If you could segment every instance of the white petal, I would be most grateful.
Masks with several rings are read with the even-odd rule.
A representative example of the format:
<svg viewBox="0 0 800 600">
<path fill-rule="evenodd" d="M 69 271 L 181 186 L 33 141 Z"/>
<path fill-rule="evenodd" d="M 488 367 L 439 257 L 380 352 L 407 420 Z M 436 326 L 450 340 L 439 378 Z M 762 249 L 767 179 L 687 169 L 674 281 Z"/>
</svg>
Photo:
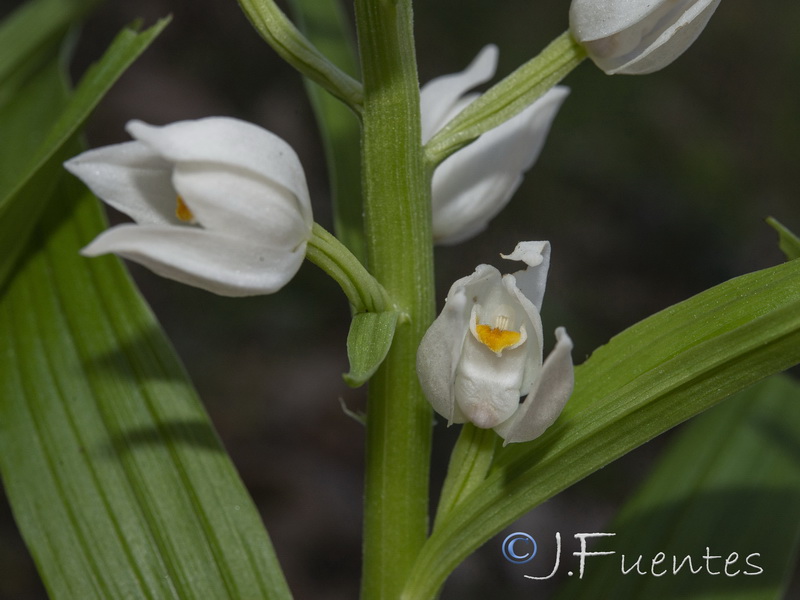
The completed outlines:
<svg viewBox="0 0 800 600">
<path fill-rule="evenodd" d="M 675 60 L 689 48 L 700 35 L 716 9 L 720 0 L 712 0 L 697 3 L 686 12 L 668 29 L 658 34 L 653 33 L 642 41 L 643 48 L 641 52 L 634 50 L 617 62 L 618 66 L 610 64 L 606 72 L 610 74 L 647 74 L 660 70 Z"/>
<path fill-rule="evenodd" d="M 258 247 L 262 245 L 292 253 L 298 245 L 310 239 L 311 225 L 304 221 L 297 197 L 273 182 L 246 171 L 238 171 L 214 164 L 180 163 L 176 166 L 173 179 L 174 185 L 200 225 L 207 230 L 226 234 L 239 239 L 242 244 Z"/>
<path fill-rule="evenodd" d="M 432 180 L 433 239 L 440 244 L 454 244 L 474 236 L 485 228 L 491 219 L 505 207 L 523 180 L 523 175 L 534 163 L 541 152 L 551 125 L 569 91 L 567 87 L 559 86 L 552 89 L 518 115 L 484 134 L 474 142 L 450 156 L 437 167 Z"/>
<path fill-rule="evenodd" d="M 523 366 L 523 371 L 520 386 L 520 396 L 525 396 L 532 382 L 539 378 L 541 372 L 543 356 L 543 330 L 539 310 L 523 293 L 519 288 L 514 275 L 503 275 L 502 282 L 509 295 L 515 299 L 513 305 L 517 313 L 517 317 L 526 328 L 528 339 L 526 347 L 526 360 Z"/>
<path fill-rule="evenodd" d="M 507 421 L 494 428 L 497 433 L 506 440 L 504 444 L 530 441 L 541 435 L 559 416 L 570 396 L 574 386 L 574 371 L 571 357 L 572 343 L 564 328 L 558 327 L 556 331 L 557 344 L 544 363 L 541 376 L 534 384 L 528 396 L 513 416 Z"/>
<path fill-rule="evenodd" d="M 133 141 L 87 151 L 65 162 L 65 168 L 78 177 L 99 197 L 107 203 L 142 224 L 159 224 L 180 223 L 175 216 L 176 194 L 171 182 L 171 165 L 142 142 Z"/>
<path fill-rule="evenodd" d="M 493 45 L 487 45 L 480 51 L 476 57 L 464 71 L 435 78 L 421 87 L 420 92 L 421 124 L 422 128 L 422 143 L 426 142 L 454 116 L 466 106 L 459 101 L 467 91 L 491 79 L 495 73 L 498 55 L 498 48 Z"/>
<path fill-rule="evenodd" d="M 296 198 L 304 220 L 311 227 L 312 221 L 310 199 L 302 166 L 294 150 L 278 136 L 256 125 L 228 117 L 211 117 L 203 119 L 177 122 L 161 127 L 148 125 L 139 121 L 130 121 L 126 127 L 132 136 L 145 143 L 171 163 L 195 163 L 225 165 L 235 170 L 249 171 L 290 191 Z"/>
<path fill-rule="evenodd" d="M 663 68 L 685 51 L 698 36 L 719 4 L 719 0 L 573 0 L 570 9 L 570 28 L 576 40 L 585 45 L 592 60 L 607 73 L 644 74 Z"/>
<path fill-rule="evenodd" d="M 285 285 L 298 270 L 305 256 L 305 241 L 292 250 L 240 238 L 234 233 L 226 234 L 190 227 L 134 225 L 130 224 L 115 227 L 104 232 L 81 251 L 84 256 L 95 256 L 112 252 L 141 264 L 159 275 L 225 296 L 242 296 L 273 293 Z"/>
<path fill-rule="evenodd" d="M 473 303 L 470 321 L 470 334 L 465 337 L 456 373 L 454 393 L 457 406 L 469 421 L 482 428 L 491 428 L 507 420 L 519 408 L 520 398 L 526 394 L 532 380 L 538 377 L 542 361 L 542 344 L 541 325 L 538 312 L 517 288 L 513 276 L 505 275 L 498 282 L 495 276 L 465 287 L 465 291 Z M 504 329 L 519 331 L 522 335 L 519 343 L 508 347 L 497 353 L 479 341 L 475 328 L 478 323 L 494 326 L 498 317 L 502 319 Z"/>
<path fill-rule="evenodd" d="M 520 389 L 527 356 L 527 348 L 525 344 L 513 349 L 507 349 L 499 356 L 469 334 L 465 340 L 455 379 L 455 397 L 458 406 L 469 421 L 481 428 L 492 428 L 507 420 L 520 406 Z"/>
<path fill-rule="evenodd" d="M 517 285 L 526 297 L 531 301 L 538 311 L 541 311 L 550 260 L 550 245 L 548 241 L 530 241 L 519 243 L 510 255 L 500 255 L 507 260 L 523 261 L 528 267 L 514 273 Z"/>
<path fill-rule="evenodd" d="M 469 331 L 469 320 L 475 295 L 500 284 L 500 274 L 495 268 L 488 265 L 479 265 L 473 274 L 458 280 L 451 286 L 444 308 L 424 335 L 417 353 L 417 374 L 425 396 L 431 403 L 435 411 L 447 419 L 449 423 L 460 423 L 467 420 L 455 404 L 454 385 L 458 363 L 460 359 L 465 338 Z"/>
</svg>

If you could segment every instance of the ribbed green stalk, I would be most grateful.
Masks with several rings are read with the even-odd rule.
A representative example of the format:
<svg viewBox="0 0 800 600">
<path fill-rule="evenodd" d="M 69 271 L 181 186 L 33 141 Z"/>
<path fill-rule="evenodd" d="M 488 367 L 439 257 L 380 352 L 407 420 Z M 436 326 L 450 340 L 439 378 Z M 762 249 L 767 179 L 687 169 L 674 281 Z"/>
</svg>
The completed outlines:
<svg viewBox="0 0 800 600">
<path fill-rule="evenodd" d="M 405 318 L 398 324 L 394 341 L 385 362 L 370 382 L 368 412 L 364 539 L 364 573 L 361 592 L 364 599 L 398 598 L 414 560 L 427 536 L 428 478 L 432 417 L 431 409 L 421 393 L 415 371 L 415 356 L 418 343 L 434 315 L 432 248 L 430 221 L 430 182 L 424 166 L 419 119 L 419 90 L 413 42 L 411 0 L 356 0 L 355 5 L 364 86 L 363 115 L 363 181 L 366 237 L 370 270 L 383 286 Z"/>
<path fill-rule="evenodd" d="M 444 481 L 434 524 L 434 530 L 443 519 L 465 498 L 484 481 L 491 465 L 499 437 L 492 429 L 481 429 L 468 422 L 463 425 L 456 444 L 452 452 L 447 475 Z"/>
</svg>

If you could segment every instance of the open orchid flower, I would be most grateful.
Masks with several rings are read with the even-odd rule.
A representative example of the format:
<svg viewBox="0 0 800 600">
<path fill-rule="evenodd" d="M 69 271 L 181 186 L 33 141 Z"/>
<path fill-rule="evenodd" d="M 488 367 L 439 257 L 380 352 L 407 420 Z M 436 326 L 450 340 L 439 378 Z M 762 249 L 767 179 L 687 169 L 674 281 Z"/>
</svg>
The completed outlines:
<svg viewBox="0 0 800 600">
<path fill-rule="evenodd" d="M 474 142 L 445 159 L 435 170 L 432 182 L 433 233 L 435 242 L 441 244 L 454 244 L 474 236 L 487 227 L 489 221 L 503 209 L 523 180 L 523 174 L 530 169 L 542 150 L 549 128 L 569 90 L 565 87 L 559 86 L 552 89 L 519 114 L 481 136 Z M 435 78 L 421 88 L 421 110 L 423 143 L 427 141 L 450 120 L 478 97 L 477 93 L 467 93 L 470 89 L 491 79 L 496 71 L 498 48 L 493 45 L 485 46 L 470 65 L 462 72 Z"/>
<path fill-rule="evenodd" d="M 222 295 L 239 296 L 274 293 L 293 277 L 303 261 L 313 222 L 310 200 L 303 169 L 293 149 L 279 137 L 255 125 L 228 117 L 214 117 L 178 122 L 159 127 L 132 120 L 126 126 L 134 141 L 90 150 L 65 162 L 65 167 L 81 179 L 103 201 L 131 217 L 136 223 L 119 225 L 104 232 L 81 251 L 86 257 L 114 253 L 139 263 L 157 274 Z"/>
<path fill-rule="evenodd" d="M 607 74 L 647 74 L 665 67 L 683 53 L 699 36 L 721 0 L 572 0 L 569 13 L 571 33 L 585 47 L 590 58 Z"/>
<path fill-rule="evenodd" d="M 508 443 L 529 441 L 541 435 L 558 417 L 572 392 L 574 379 L 571 355 L 572 342 L 563 327 L 556 328 L 556 346 L 543 363 L 543 336 L 540 314 L 549 264 L 550 244 L 546 242 L 520 242 L 511 255 L 501 255 L 506 259 L 524 262 L 528 266 L 523 270 L 501 276 L 497 269 L 489 265 L 479 265 L 473 274 L 456 281 L 451 287 L 443 310 L 425 334 L 417 352 L 417 370 L 422 389 L 435 410 L 451 423 L 471 422 L 481 428 L 492 428 Z"/>
</svg>

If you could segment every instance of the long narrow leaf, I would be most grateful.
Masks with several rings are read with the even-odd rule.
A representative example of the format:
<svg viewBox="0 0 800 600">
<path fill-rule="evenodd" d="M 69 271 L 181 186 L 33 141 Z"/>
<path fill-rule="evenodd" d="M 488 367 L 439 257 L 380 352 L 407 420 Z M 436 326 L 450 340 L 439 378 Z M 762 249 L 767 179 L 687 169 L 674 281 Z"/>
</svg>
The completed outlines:
<svg viewBox="0 0 800 600">
<path fill-rule="evenodd" d="M 596 352 L 576 372 L 576 389 L 562 416 L 544 435 L 528 444 L 514 445 L 501 449 L 488 479 L 460 504 L 431 536 L 418 560 L 408 590 L 412 598 L 431 598 L 452 569 L 469 553 L 527 511 L 582 478 L 648 440 L 762 378 L 800 362 L 800 261 L 794 261 L 731 280 L 651 317 L 620 334 Z"/>
<path fill-rule="evenodd" d="M 52 598 L 83 600 L 119 598 L 287 598 L 289 594 L 261 520 L 163 334 L 116 258 L 83 259 L 77 250 L 105 226 L 96 202 L 76 179 L 62 176 L 48 145 L 33 163 L 29 155 L 51 130 L 51 139 L 66 155 L 79 151 L 71 134 L 90 106 L 74 101 L 60 134 L 51 128 L 67 101 L 62 76 L 52 62 L 32 77 L 16 101 L 0 110 L 0 123 L 8 124 L 0 158 L 10 168 L 0 181 L 0 187 L 11 187 L 21 164 L 38 164 L 40 168 L 25 172 L 13 198 L 16 207 L 48 206 L 26 245 L 17 236 L 11 241 L 26 250 L 0 291 L 0 474 L 19 527 Z M 132 54 L 100 64 L 110 68 L 95 74 L 95 82 L 111 82 Z M 134 35 L 129 40 L 135 48 L 148 39 Z M 0 245 L 7 251 L 9 239 L 1 238 Z M 103 95 L 100 85 L 89 96 Z M 36 216 L 22 215 L 32 224 Z"/>
<path fill-rule="evenodd" d="M 593 551 L 613 551 L 616 555 L 595 559 L 584 581 L 572 580 L 560 591 L 559 598 L 577 600 L 604 598 L 635 600 L 642 598 L 709 600 L 781 600 L 793 570 L 800 537 L 800 386 L 788 377 L 773 377 L 698 418 L 673 442 L 643 486 L 605 531 L 615 532 L 615 537 Z M 652 560 L 663 552 L 665 560 L 653 567 Z M 627 575 L 621 573 L 621 556 L 625 554 Z M 717 559 L 703 560 L 706 550 Z"/>
<path fill-rule="evenodd" d="M 334 212 L 334 229 L 337 236 L 362 262 L 366 263 L 366 249 L 363 237 L 363 216 L 360 163 L 360 126 L 357 116 L 344 104 L 310 79 L 305 78 L 306 89 L 314 111 L 324 146 L 330 181 Z M 341 0 L 291 0 L 290 4 L 300 30 L 329 60 L 351 76 L 357 76 L 359 60 L 356 54 L 352 31 L 348 27 Z"/>
<path fill-rule="evenodd" d="M 32 59 L 50 46 L 57 44 L 61 36 L 70 25 L 86 13 L 99 0 L 34 0 L 24 4 L 5 19 L 0 26 L 0 102 L 7 97 L 6 90 L 12 78 L 19 78 L 20 72 L 28 70 L 37 61 Z"/>
<path fill-rule="evenodd" d="M 140 34 L 128 28 L 119 34 L 101 60 L 89 70 L 36 153 L 28 162 L 18 178 L 13 184 L 0 190 L 0 238 L 3 248 L 0 258 L 0 284 L 4 281 L 13 267 L 26 240 L 44 207 L 52 180 L 61 174 L 61 162 L 69 156 L 64 147 L 83 124 L 93 109 L 117 79 L 151 42 L 166 25 L 168 21 L 164 20 Z"/>
<path fill-rule="evenodd" d="M 58 197 L 59 209 L 49 210 L 35 237 L 36 246 L 17 271 L 0 304 L 0 470 L 17 521 L 52 598 L 82 600 L 118 598 L 283 598 L 289 595 L 261 520 L 159 327 L 138 296 L 115 258 L 84 260 L 77 250 L 102 226 L 95 200 L 86 194 L 78 183 L 67 179 Z"/>
</svg>

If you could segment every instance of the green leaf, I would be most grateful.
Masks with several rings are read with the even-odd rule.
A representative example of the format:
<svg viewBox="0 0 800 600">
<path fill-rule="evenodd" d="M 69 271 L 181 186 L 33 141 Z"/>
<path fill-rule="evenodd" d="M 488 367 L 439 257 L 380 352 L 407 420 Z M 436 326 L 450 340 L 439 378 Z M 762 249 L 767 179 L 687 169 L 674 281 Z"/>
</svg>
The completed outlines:
<svg viewBox="0 0 800 600">
<path fill-rule="evenodd" d="M 669 447 L 643 486 L 605 530 L 617 535 L 594 550 L 616 551 L 613 569 L 605 559 L 591 559 L 595 563 L 587 566 L 586 581 L 569 581 L 558 597 L 573 600 L 602 598 L 631 599 L 647 598 L 709 600 L 713 599 L 762 600 L 783 598 L 800 544 L 800 446 L 800 386 L 789 378 L 776 376 L 750 389 L 693 421 Z M 635 571 L 622 576 L 619 566 L 620 554 L 626 554 L 626 569 L 641 555 L 640 572 L 651 570 L 651 561 L 661 551 L 668 557 L 655 571 L 668 571 L 660 577 L 638 575 Z M 678 565 L 687 554 L 698 574 L 689 573 L 688 562 L 678 574 L 673 574 L 672 556 L 677 556 Z M 709 561 L 708 566 L 702 558 L 707 548 L 720 559 Z M 707 568 L 721 574 L 709 576 Z"/>
<path fill-rule="evenodd" d="M 0 107 L 10 97 L 21 81 L 26 79 L 30 72 L 43 64 L 70 25 L 78 20 L 96 4 L 98 0 L 36 0 L 24 4 L 3 20 L 0 26 Z"/>
<path fill-rule="evenodd" d="M 362 262 L 366 263 L 366 247 L 364 239 L 360 160 L 360 123 L 355 114 L 344 104 L 308 78 L 304 78 L 308 95 L 318 124 L 325 151 L 326 163 L 328 167 L 334 215 L 334 230 L 339 240 Z M 300 29 L 315 47 L 345 72 L 354 76 L 358 73 L 358 59 L 353 41 L 353 36 L 340 0 L 291 0 L 289 3 Z"/>
<path fill-rule="evenodd" d="M 166 25 L 169 20 L 165 19 L 141 34 L 127 28 L 119 34 L 100 61 L 89 70 L 59 117 L 34 155 L 20 171 L 21 175 L 12 183 L 0 190 L 0 238 L 3 252 L 0 258 L 0 283 L 5 281 L 37 220 L 43 211 L 53 183 L 62 173 L 61 163 L 71 154 L 65 150 L 65 145 L 76 133 L 111 86 L 126 69 L 147 47 Z"/>
<path fill-rule="evenodd" d="M 395 311 L 386 311 L 378 313 L 367 312 L 354 315 L 347 340 L 347 348 L 350 367 L 350 372 L 343 375 L 345 382 L 352 387 L 359 387 L 368 381 L 386 357 L 392 342 L 399 314 Z"/>
<path fill-rule="evenodd" d="M 0 145 L 0 195 L 18 184 L 22 172 L 28 167 L 31 157 L 35 155 L 53 122 L 68 100 L 68 90 L 58 63 L 51 60 L 49 64 L 41 66 L 35 73 L 29 74 L 29 78 L 17 91 L 12 100 L 0 109 L 0 130 L 4 143 Z M 8 235 L 0 238 L 0 248 L 5 254 L 21 244 L 16 235 Z M 58 175 L 52 178 L 50 190 L 57 183 Z"/>
<path fill-rule="evenodd" d="M 406 590 L 411 598 L 432 598 L 448 574 L 473 550 L 530 509 L 641 444 L 764 377 L 800 363 L 800 261 L 793 261 L 734 279 L 665 310 L 624 331 L 598 350 L 576 370 L 576 389 L 559 420 L 539 438 L 530 443 L 511 445 L 499 450 L 487 480 L 460 503 L 436 529 L 421 552 Z"/>
<path fill-rule="evenodd" d="M 779 236 L 779 246 L 786 256 L 788 261 L 800 258 L 800 238 L 774 218 L 770 217 L 765 221 L 776 230 Z"/>
<path fill-rule="evenodd" d="M 4 252 L 17 246 L 27 250 L 0 290 L 0 475 L 20 530 L 32 554 L 51 598 L 85 600 L 117 598 L 289 598 L 289 593 L 260 518 L 162 331 L 116 258 L 82 259 L 77 250 L 105 227 L 98 204 L 75 178 L 62 177 L 59 163 L 52 168 L 33 169 L 21 178 L 26 182 L 12 198 L 21 207 L 51 203 L 35 227 L 27 245 L 9 228 L 0 240 Z M 25 165 L 42 163 L 29 160 L 67 103 L 63 78 L 53 57 L 48 65 L 30 76 L 18 99 L 0 110 L 0 127 L 16 141 L 0 146 L 0 186 L 7 190 Z M 66 155 L 82 150 L 68 131 L 83 117 L 73 112 L 57 144 Z M 122 67 L 105 59 L 94 75 L 94 83 L 109 82 Z M 148 39 L 133 35 L 128 50 Z"/>
<path fill-rule="evenodd" d="M 104 226 L 97 203 L 75 179 L 63 179 L 54 208 L 48 211 L 33 236 L 33 244 L 0 300 L 0 473 L 20 530 L 36 562 L 51 598 L 83 600 L 118 598 L 285 598 L 290 596 L 257 511 L 217 437 L 170 346 L 116 258 L 87 259 L 80 257 L 77 250 Z"/>
</svg>

